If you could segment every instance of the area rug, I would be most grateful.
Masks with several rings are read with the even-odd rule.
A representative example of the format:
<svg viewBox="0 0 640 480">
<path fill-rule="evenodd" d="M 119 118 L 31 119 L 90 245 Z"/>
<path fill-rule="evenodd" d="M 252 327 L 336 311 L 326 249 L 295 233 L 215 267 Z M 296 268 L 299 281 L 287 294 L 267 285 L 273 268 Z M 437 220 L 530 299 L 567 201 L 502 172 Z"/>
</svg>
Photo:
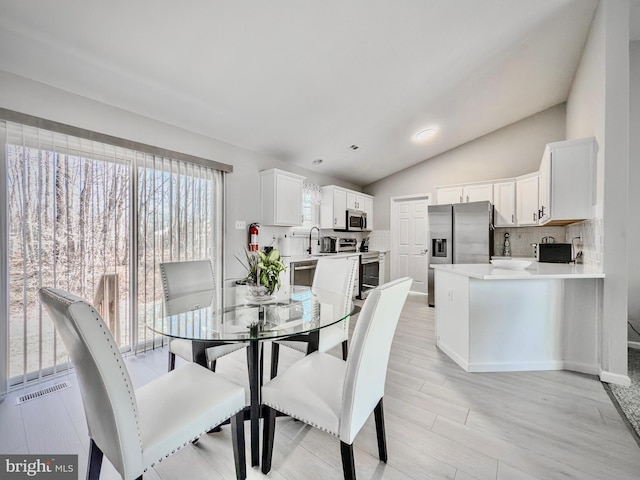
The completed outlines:
<svg viewBox="0 0 640 480">
<path fill-rule="evenodd" d="M 618 404 L 620 410 L 636 433 L 635 438 L 640 443 L 640 349 L 628 348 L 628 374 L 631 380 L 631 385 L 627 387 L 612 384 L 608 385 L 615 400 Z"/>
</svg>

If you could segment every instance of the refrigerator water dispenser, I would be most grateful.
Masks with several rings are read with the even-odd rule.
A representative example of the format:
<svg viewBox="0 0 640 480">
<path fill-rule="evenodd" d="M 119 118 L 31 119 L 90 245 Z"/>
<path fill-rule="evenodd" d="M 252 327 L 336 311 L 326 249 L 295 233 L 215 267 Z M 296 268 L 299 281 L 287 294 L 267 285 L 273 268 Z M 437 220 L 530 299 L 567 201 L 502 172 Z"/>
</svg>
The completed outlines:
<svg viewBox="0 0 640 480">
<path fill-rule="evenodd" d="M 432 257 L 447 257 L 447 239 L 432 239 Z"/>
</svg>

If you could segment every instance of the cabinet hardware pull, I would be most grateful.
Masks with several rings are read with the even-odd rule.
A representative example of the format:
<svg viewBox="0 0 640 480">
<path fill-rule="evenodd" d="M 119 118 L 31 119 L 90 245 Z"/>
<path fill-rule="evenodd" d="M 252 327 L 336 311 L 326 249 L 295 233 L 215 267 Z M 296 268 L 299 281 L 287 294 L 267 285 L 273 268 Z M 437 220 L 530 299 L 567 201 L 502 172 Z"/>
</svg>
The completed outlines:
<svg viewBox="0 0 640 480">
<path fill-rule="evenodd" d="M 512 219 L 512 223 L 515 223 L 515 218 L 514 214 L 511 215 Z"/>
<path fill-rule="evenodd" d="M 459 198 L 460 203 L 463 203 L 463 199 L 462 194 Z"/>
<path fill-rule="evenodd" d="M 469 203 L 469 195 L 467 195 L 466 198 L 466 202 Z"/>
</svg>

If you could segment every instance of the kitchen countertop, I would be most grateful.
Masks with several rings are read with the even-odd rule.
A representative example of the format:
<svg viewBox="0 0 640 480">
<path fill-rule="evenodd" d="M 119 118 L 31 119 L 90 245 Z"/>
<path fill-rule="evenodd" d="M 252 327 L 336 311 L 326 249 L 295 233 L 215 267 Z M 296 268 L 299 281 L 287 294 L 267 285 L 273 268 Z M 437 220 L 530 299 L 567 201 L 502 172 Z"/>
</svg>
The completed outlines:
<svg viewBox="0 0 640 480">
<path fill-rule="evenodd" d="M 287 260 L 291 263 L 303 262 L 304 261 L 317 260 L 324 257 L 336 258 L 341 257 L 347 257 L 356 255 L 360 255 L 366 253 L 381 253 L 377 251 L 371 250 L 368 252 L 346 252 L 323 254 L 315 254 L 311 255 L 307 254 L 301 255 L 296 255 L 289 257 L 283 257 L 283 260 Z"/>
<path fill-rule="evenodd" d="M 490 264 L 461 264 L 431 265 L 435 270 L 439 270 L 483 280 L 496 280 L 557 279 L 590 278 L 604 278 L 605 274 L 594 268 L 584 265 L 545 263 L 533 262 L 530 266 L 525 269 L 519 270 L 514 270 L 498 268 Z"/>
</svg>

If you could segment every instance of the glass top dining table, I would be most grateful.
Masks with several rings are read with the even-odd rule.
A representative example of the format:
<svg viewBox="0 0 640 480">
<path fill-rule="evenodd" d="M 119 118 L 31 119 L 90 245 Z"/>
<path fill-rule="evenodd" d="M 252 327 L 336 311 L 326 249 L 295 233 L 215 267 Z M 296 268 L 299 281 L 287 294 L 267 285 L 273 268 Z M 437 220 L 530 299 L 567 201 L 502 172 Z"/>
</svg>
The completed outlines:
<svg viewBox="0 0 640 480">
<path fill-rule="evenodd" d="M 280 289 L 276 294 L 268 298 L 256 298 L 249 296 L 246 285 L 235 285 L 222 288 L 222 300 L 216 300 L 214 291 L 205 291 L 173 298 L 165 302 L 161 302 L 145 312 L 147 327 L 155 332 L 171 337 L 199 341 L 228 343 L 241 341 L 277 339 L 316 331 L 344 320 L 350 313 L 345 313 L 344 305 L 351 301 L 343 295 L 306 286 L 291 286 Z"/>
<path fill-rule="evenodd" d="M 217 299 L 215 291 L 205 291 L 176 297 L 141 310 L 146 326 L 154 332 L 170 337 L 191 340 L 194 361 L 207 367 L 206 349 L 212 346 L 231 343 L 246 342 L 248 347 L 247 352 L 250 393 L 249 418 L 251 422 L 251 451 L 252 467 L 259 464 L 259 435 L 261 364 L 259 342 L 283 338 L 303 340 L 308 343 L 308 354 L 318 349 L 319 330 L 343 321 L 353 313 L 353 304 L 350 297 L 330 291 L 303 286 L 289 286 L 281 288 L 275 295 L 267 298 L 257 298 L 250 296 L 246 285 L 224 286 Z"/>
</svg>

